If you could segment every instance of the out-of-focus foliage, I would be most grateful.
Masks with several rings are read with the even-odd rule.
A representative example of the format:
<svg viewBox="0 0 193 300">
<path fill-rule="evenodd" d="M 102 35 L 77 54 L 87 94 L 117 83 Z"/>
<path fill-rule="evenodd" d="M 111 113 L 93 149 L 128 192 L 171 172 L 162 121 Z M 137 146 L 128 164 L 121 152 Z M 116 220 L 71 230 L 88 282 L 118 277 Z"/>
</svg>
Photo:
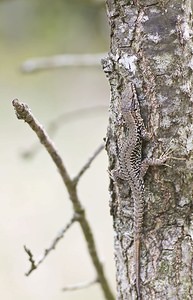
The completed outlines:
<svg viewBox="0 0 193 300">
<path fill-rule="evenodd" d="M 53 53 L 55 48 L 62 49 L 62 52 L 92 52 L 104 50 L 104 45 L 107 45 L 107 36 L 108 29 L 105 12 L 105 5 L 102 1 L 70 0 L 58 0 L 52 1 L 36 0 L 30 1 L 22 0 L 8 1 L 0 1 L 0 36 L 5 42 L 17 47 L 19 43 L 23 43 L 23 47 L 35 43 L 42 43 L 45 39 L 50 41 L 48 52 Z"/>
<path fill-rule="evenodd" d="M 0 215 L 0 227 L 2 240 L 0 252 L 0 294 L 2 299 L 13 300 L 53 300 L 102 299 L 100 287 L 96 285 L 89 289 L 66 294 L 61 293 L 61 288 L 66 285 L 87 281 L 95 276 L 92 265 L 85 247 L 85 242 L 77 225 L 69 233 L 45 263 L 36 273 L 27 278 L 23 275 L 28 269 L 29 263 L 23 248 L 24 243 L 32 249 L 36 257 L 42 253 L 63 226 L 68 222 L 72 214 L 71 204 L 68 200 L 65 189 L 51 161 L 44 151 L 40 151 L 32 161 L 22 160 L 19 154 L 34 145 L 37 141 L 34 135 L 24 123 L 17 120 L 10 101 L 16 98 L 27 103 L 42 124 L 49 124 L 50 120 L 56 120 L 61 114 L 98 106 L 107 106 L 109 98 L 109 88 L 103 72 L 100 67 L 88 68 L 63 68 L 28 74 L 23 74 L 20 70 L 20 66 L 27 59 L 64 53 L 87 53 L 108 51 L 108 26 L 104 4 L 94 0 L 0 0 L 0 37 L 1 41 L 0 54 L 1 59 L 0 78 L 1 86 L 0 109 L 0 141 L 1 145 L 0 166 L 0 178 L 1 182 L 0 193 L 1 200 Z M 99 156 L 81 182 L 79 191 L 96 236 L 97 247 L 101 256 L 105 258 L 105 268 L 110 279 L 114 281 L 112 250 L 112 228 L 108 205 L 107 178 L 107 165 L 105 153 Z M 106 132 L 107 109 L 102 111 L 94 110 L 92 114 L 82 117 L 81 115 L 64 124 L 54 138 L 54 142 L 62 155 L 71 177 L 76 174 L 101 142 Z"/>
</svg>

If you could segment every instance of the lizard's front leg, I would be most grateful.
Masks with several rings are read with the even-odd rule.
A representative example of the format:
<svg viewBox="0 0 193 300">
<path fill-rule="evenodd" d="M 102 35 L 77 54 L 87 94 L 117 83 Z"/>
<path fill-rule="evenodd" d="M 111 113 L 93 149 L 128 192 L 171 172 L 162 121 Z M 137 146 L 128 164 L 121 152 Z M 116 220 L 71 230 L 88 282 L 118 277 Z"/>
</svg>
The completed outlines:
<svg viewBox="0 0 193 300">
<path fill-rule="evenodd" d="M 147 158 L 142 161 L 141 165 L 141 169 L 140 174 L 142 178 L 144 177 L 150 165 L 151 166 L 160 166 L 164 164 L 168 158 L 168 156 L 164 156 L 166 155 L 163 156 L 159 158 Z"/>
</svg>

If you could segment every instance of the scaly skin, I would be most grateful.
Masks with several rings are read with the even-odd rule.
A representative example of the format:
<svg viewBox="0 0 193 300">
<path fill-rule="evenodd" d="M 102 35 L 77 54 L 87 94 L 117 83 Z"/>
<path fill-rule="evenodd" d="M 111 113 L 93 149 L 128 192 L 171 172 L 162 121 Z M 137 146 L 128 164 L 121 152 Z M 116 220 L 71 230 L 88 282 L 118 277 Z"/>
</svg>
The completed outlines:
<svg viewBox="0 0 193 300">
<path fill-rule="evenodd" d="M 163 157 L 160 159 L 147 159 L 142 163 L 142 139 L 149 139 L 150 137 L 145 128 L 140 112 L 140 108 L 136 91 L 134 86 L 131 82 L 128 87 L 128 92 L 127 97 L 123 98 L 121 104 L 121 109 L 125 124 L 128 129 L 128 134 L 126 138 L 123 142 L 120 148 L 119 159 L 119 166 L 118 177 L 123 180 L 127 181 L 131 189 L 131 193 L 134 203 L 134 255 L 135 263 L 136 283 L 136 287 L 138 299 L 141 299 L 140 284 L 140 257 L 141 241 L 141 237 L 143 226 L 144 202 L 144 186 L 143 177 L 147 170 L 149 165 L 161 165 L 165 162 L 167 158 Z"/>
<path fill-rule="evenodd" d="M 127 139 L 123 143 L 121 148 L 119 157 L 120 177 L 128 182 L 131 189 L 132 196 L 134 203 L 134 240 L 135 262 L 136 284 L 138 299 L 140 299 L 140 245 L 141 235 L 143 224 L 144 200 L 144 188 L 143 179 L 141 176 L 141 165 L 142 159 L 141 155 L 142 151 L 142 136 L 144 136 L 145 130 L 142 118 L 141 118 L 139 105 L 134 85 L 130 84 L 129 89 L 129 99 L 123 99 L 121 108 L 123 117 L 126 125 L 129 129 Z"/>
</svg>

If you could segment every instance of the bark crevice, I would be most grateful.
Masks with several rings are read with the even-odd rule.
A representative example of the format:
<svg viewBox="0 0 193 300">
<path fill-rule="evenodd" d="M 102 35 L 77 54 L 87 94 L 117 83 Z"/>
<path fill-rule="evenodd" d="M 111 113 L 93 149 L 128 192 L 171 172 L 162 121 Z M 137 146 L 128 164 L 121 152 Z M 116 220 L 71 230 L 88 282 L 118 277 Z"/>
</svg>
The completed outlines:
<svg viewBox="0 0 193 300">
<path fill-rule="evenodd" d="M 121 113 L 120 102 L 129 83 L 133 82 L 136 87 L 143 118 L 146 126 L 152 135 L 151 141 L 143 144 L 143 157 L 158 157 L 170 148 L 172 149 L 171 157 L 175 157 L 166 162 L 171 166 L 150 167 L 145 178 L 145 199 L 144 228 L 141 253 L 141 281 L 142 299 L 193 299 L 192 281 L 193 239 L 193 208 L 192 204 L 193 194 L 192 188 L 193 172 L 193 124 L 192 109 L 193 105 L 192 92 L 192 81 L 193 58 L 191 1 L 187 0 L 156 1 L 119 1 L 107 0 L 107 9 L 111 32 L 111 42 L 109 55 L 103 62 L 103 67 L 110 83 L 111 91 L 110 117 L 109 122 L 106 147 L 109 158 L 109 168 L 110 172 L 119 166 L 118 158 L 119 144 L 124 140 L 126 129 Z M 117 187 L 111 178 L 110 187 L 111 198 L 110 205 L 115 233 L 115 260 L 117 272 L 117 300 L 136 299 L 135 276 L 133 250 L 133 201 L 130 195 L 130 189 L 126 183 L 120 180 Z"/>
</svg>

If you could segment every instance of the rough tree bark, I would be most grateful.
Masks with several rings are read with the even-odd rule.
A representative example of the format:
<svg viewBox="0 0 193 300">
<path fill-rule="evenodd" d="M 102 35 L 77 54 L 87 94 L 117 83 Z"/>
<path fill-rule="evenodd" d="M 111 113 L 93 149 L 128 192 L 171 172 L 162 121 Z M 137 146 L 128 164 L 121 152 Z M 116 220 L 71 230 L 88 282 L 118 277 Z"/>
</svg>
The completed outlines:
<svg viewBox="0 0 193 300">
<path fill-rule="evenodd" d="M 193 207 L 192 203 L 193 195 L 193 158 L 192 77 L 193 61 L 191 0 L 135 0 L 131 1 L 121 0 L 107 0 L 107 12 L 110 25 L 111 35 L 110 53 L 107 58 L 103 60 L 103 68 L 109 80 L 111 91 L 110 117 L 107 135 L 107 150 L 109 158 L 109 170 L 117 169 L 119 165 L 118 158 L 119 145 L 125 138 L 126 130 L 121 113 L 120 106 L 121 98 L 127 94 L 127 87 L 129 82 L 134 82 L 140 102 L 141 111 L 145 124 L 152 136 L 151 141 L 143 145 L 143 157 L 158 157 L 169 148 L 173 149 L 167 164 L 170 166 L 150 167 L 145 177 L 145 206 L 141 256 L 141 270 L 140 274 L 142 299 L 193 299 Z M 129 187 L 124 181 L 120 181 L 117 186 L 111 178 L 110 187 L 111 200 L 110 205 L 115 233 L 114 249 L 115 254 L 117 289 L 117 300 L 137 299 L 136 293 L 133 251 L 133 204 Z"/>
</svg>

